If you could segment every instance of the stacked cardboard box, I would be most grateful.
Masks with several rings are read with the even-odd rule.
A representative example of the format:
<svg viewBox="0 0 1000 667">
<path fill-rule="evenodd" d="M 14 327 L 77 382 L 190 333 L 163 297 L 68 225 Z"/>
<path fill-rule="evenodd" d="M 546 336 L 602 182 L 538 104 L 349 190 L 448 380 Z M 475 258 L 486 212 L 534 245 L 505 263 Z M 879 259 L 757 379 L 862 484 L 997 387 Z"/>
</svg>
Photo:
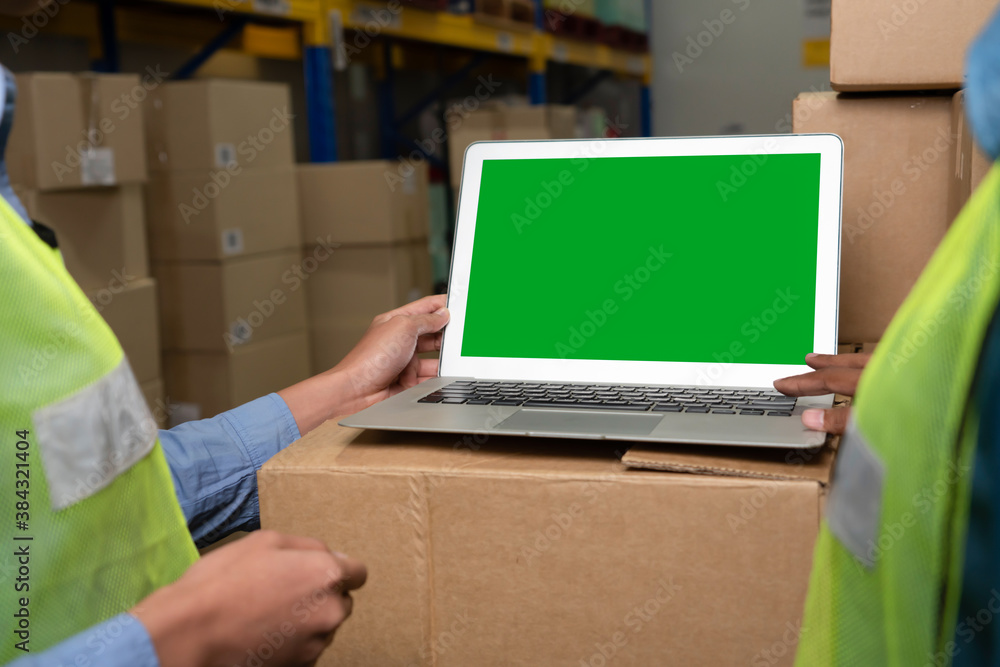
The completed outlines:
<svg viewBox="0 0 1000 667">
<path fill-rule="evenodd" d="M 298 184 L 302 211 L 303 261 L 303 281 L 308 302 L 314 372 L 322 372 L 336 365 L 360 339 L 375 316 L 432 293 L 432 269 L 428 245 L 429 223 L 428 169 L 425 164 L 387 161 L 366 161 L 321 165 L 303 165 L 298 168 Z"/>
<path fill-rule="evenodd" d="M 304 379 L 309 373 L 305 296 L 297 282 L 300 240 L 289 94 L 287 87 L 279 84 L 211 80 L 167 83 L 153 92 L 147 101 L 148 159 L 151 172 L 147 206 L 153 272 L 160 281 L 165 380 L 170 399 L 184 404 L 187 417 L 207 417 Z"/>
<path fill-rule="evenodd" d="M 6 154 L 11 181 L 30 218 L 53 229 L 67 270 L 85 292 L 117 336 L 157 419 L 163 424 L 166 415 L 162 399 L 156 283 L 149 276 L 142 184 L 147 180 L 141 100 L 162 81 L 153 71 L 144 76 L 49 73 L 18 74 L 18 106 Z"/>
<path fill-rule="evenodd" d="M 454 120 L 448 136 L 452 185 L 456 187 L 460 184 L 464 154 L 470 144 L 481 141 L 525 140 L 568 139 L 577 137 L 577 111 L 575 107 L 555 105 L 513 106 L 495 104 L 467 113 L 449 114 Z"/>
<path fill-rule="evenodd" d="M 833 3 L 831 78 L 835 90 L 866 92 L 862 96 L 827 93 L 802 94 L 793 104 L 793 132 L 837 133 L 845 143 L 843 230 L 841 247 L 840 340 L 845 344 L 878 341 L 987 166 L 985 158 L 975 150 L 964 116 L 961 95 L 952 90 L 961 87 L 965 49 L 996 4 L 996 0 L 971 0 L 941 4 L 899 3 L 892 0 L 839 0 Z"/>
</svg>

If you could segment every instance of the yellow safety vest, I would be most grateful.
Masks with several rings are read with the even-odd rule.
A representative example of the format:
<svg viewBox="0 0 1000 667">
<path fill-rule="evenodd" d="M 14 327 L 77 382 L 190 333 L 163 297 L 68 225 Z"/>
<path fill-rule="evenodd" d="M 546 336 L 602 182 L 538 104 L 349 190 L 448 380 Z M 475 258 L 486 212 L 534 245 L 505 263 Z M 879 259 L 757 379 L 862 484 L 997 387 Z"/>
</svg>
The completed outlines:
<svg viewBox="0 0 1000 667">
<path fill-rule="evenodd" d="M 1000 167 L 994 168 L 957 220 L 887 330 L 858 387 L 852 419 L 841 445 L 826 514 L 817 543 L 797 664 L 810 667 L 818 665 L 937 666 L 950 664 L 955 648 L 953 641 L 960 589 L 978 422 L 977 404 L 971 399 L 983 343 L 1000 298 Z"/>
<path fill-rule="evenodd" d="M 176 580 L 197 558 L 159 442 L 154 421 L 115 336 L 65 269 L 59 256 L 0 198 L 0 453 L 0 584 L 2 607 L 0 664 L 40 651 L 131 608 L 152 591 Z M 94 637 L 89 644 L 96 648 L 109 637 Z"/>
</svg>

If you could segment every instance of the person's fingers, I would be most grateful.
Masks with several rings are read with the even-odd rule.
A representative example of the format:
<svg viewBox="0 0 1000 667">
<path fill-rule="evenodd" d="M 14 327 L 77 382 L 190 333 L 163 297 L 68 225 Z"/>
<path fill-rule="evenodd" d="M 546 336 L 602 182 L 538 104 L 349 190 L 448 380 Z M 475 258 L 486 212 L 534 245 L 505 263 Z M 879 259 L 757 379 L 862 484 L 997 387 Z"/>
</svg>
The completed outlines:
<svg viewBox="0 0 1000 667">
<path fill-rule="evenodd" d="M 418 372 L 418 376 L 422 379 L 426 379 L 438 376 L 440 359 L 421 359 Z"/>
<path fill-rule="evenodd" d="M 425 335 L 439 332 L 448 324 L 450 317 L 450 313 L 446 308 L 442 308 L 434 312 L 427 314 L 407 316 L 407 324 L 418 338 Z"/>
<path fill-rule="evenodd" d="M 775 380 L 774 385 L 775 389 L 786 395 L 793 396 L 812 396 L 833 393 L 839 393 L 847 395 L 854 395 L 862 370 L 851 368 L 830 367 L 801 375 Z"/>
<path fill-rule="evenodd" d="M 438 332 L 420 336 L 417 343 L 417 353 L 427 352 L 440 351 L 442 343 L 443 332 Z"/>
<path fill-rule="evenodd" d="M 805 410 L 802 415 L 802 421 L 805 426 L 811 430 L 825 432 L 833 434 L 843 434 L 846 428 L 849 416 L 849 408 L 834 408 L 825 410 L 817 409 L 813 409 Z"/>
<path fill-rule="evenodd" d="M 806 355 L 805 360 L 808 366 L 818 370 L 825 368 L 832 367 L 850 368 L 861 369 L 865 368 L 870 359 L 871 354 L 857 353 L 834 355 L 812 354 Z"/>
<path fill-rule="evenodd" d="M 398 384 L 405 389 L 415 386 L 418 382 L 421 358 L 413 356 L 398 376 Z"/>
<path fill-rule="evenodd" d="M 345 554 L 338 552 L 332 554 L 339 564 L 341 571 L 341 576 L 338 585 L 339 590 L 343 592 L 357 589 L 364 585 L 367 579 L 367 568 L 362 562 Z"/>
<path fill-rule="evenodd" d="M 401 315 L 408 316 L 421 315 L 434 313 L 441 309 L 446 307 L 448 298 L 446 294 L 434 295 L 420 299 L 388 312 L 386 315 L 393 316 L 397 316 Z"/>
</svg>

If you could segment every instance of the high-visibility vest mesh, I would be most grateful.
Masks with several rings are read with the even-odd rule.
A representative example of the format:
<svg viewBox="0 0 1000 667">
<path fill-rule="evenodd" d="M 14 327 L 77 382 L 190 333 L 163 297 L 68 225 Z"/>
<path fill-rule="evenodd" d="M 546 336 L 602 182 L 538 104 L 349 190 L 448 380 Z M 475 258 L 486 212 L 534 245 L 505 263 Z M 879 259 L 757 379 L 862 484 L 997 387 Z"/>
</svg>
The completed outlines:
<svg viewBox="0 0 1000 667">
<path fill-rule="evenodd" d="M 120 364 L 124 354 L 112 332 L 65 269 L 58 252 L 48 247 L 0 198 L 0 457 L 0 539 L 0 598 L 2 605 L 0 664 L 26 655 L 15 647 L 21 596 L 28 599 L 30 618 L 30 653 L 37 653 L 97 623 L 128 610 L 155 589 L 176 580 L 197 558 L 160 445 L 103 489 L 60 511 L 53 511 L 32 417 L 36 410 L 71 396 L 101 379 Z M 30 471 L 28 531 L 16 528 L 16 453 L 17 431 L 28 433 Z M 14 546 L 30 545 L 28 591 L 14 590 L 20 567 Z M 94 637 L 93 646 L 103 642 L 113 651 L 113 637 Z M 31 542 L 13 542 L 13 535 L 32 536 Z"/>
<path fill-rule="evenodd" d="M 874 568 L 863 568 L 823 522 L 817 542 L 797 665 L 866 665 L 916 667 L 949 663 L 942 650 L 953 637 L 959 596 L 978 417 L 971 395 L 983 342 L 1000 297 L 1000 167 L 995 167 L 958 218 L 889 327 L 861 380 L 853 410 L 857 428 L 885 466 L 879 538 L 873 545 Z"/>
</svg>

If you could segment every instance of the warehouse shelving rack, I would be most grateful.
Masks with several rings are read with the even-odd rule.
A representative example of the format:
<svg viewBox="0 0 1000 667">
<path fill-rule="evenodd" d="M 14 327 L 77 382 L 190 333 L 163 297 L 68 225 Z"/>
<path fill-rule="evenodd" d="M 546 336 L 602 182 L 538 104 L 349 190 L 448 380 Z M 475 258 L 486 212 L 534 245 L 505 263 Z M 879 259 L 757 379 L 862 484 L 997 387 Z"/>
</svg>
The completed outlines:
<svg viewBox="0 0 1000 667">
<path fill-rule="evenodd" d="M 607 76 L 629 77 L 641 81 L 642 135 L 651 135 L 651 59 L 647 53 L 620 51 L 604 45 L 555 36 L 544 29 L 544 11 L 539 4 L 534 29 L 516 30 L 478 22 L 472 15 L 428 11 L 395 5 L 388 22 L 375 20 L 378 12 L 391 4 L 362 0 L 122 0 L 78 0 L 60 5 L 58 14 L 50 18 L 43 30 L 92 38 L 100 43 L 101 56 L 92 63 L 95 71 L 119 71 L 119 39 L 197 44 L 197 52 L 171 76 L 176 79 L 188 78 L 215 53 L 242 35 L 244 49 L 256 55 L 302 60 L 306 94 L 310 157 L 313 162 L 329 162 L 338 160 L 336 112 L 333 78 L 339 63 L 343 66 L 346 37 L 359 31 L 375 32 L 374 39 L 382 41 L 385 75 L 381 84 L 383 131 L 390 135 L 383 143 L 383 153 L 389 158 L 397 145 L 395 130 L 467 76 L 487 58 L 499 55 L 525 59 L 528 66 L 528 91 L 532 104 L 547 104 L 547 72 L 550 62 L 587 67 L 597 71 L 586 84 L 558 103 L 574 103 Z M 392 46 L 409 41 L 465 49 L 475 54 L 470 63 L 450 76 L 418 104 L 397 118 L 394 111 Z"/>
</svg>

